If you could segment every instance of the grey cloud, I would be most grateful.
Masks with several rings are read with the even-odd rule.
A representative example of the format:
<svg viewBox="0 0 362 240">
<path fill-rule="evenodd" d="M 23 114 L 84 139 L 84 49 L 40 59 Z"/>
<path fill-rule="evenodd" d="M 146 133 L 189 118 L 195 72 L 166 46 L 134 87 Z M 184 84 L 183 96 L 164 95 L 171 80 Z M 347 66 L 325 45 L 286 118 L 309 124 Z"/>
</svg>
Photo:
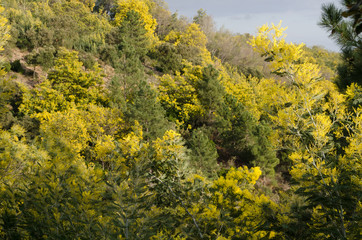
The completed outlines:
<svg viewBox="0 0 362 240">
<path fill-rule="evenodd" d="M 215 17 L 222 17 L 230 15 L 234 15 L 243 13 L 248 14 L 271 13 L 269 12 L 280 13 L 290 10 L 299 11 L 320 9 L 322 3 L 333 2 L 338 2 L 338 0 L 305 0 L 301 1 L 291 0 L 222 0 L 182 0 L 184 1 L 176 0 L 167 0 L 171 10 L 177 10 L 181 13 L 185 12 L 187 17 L 191 17 L 195 14 L 197 10 L 201 8 L 207 11 L 211 15 Z"/>
<path fill-rule="evenodd" d="M 272 22 L 277 23 L 281 20 L 283 21 L 283 26 L 289 26 L 287 32 L 289 41 L 296 42 L 304 42 L 308 45 L 321 45 L 332 50 L 338 50 L 337 46 L 328 38 L 328 34 L 318 27 L 317 23 L 320 17 L 322 4 L 332 2 L 337 4 L 340 0 L 248 0 L 165 0 L 168 4 L 171 11 L 178 10 L 179 14 L 191 18 L 196 15 L 198 9 L 202 8 L 210 15 L 212 16 L 219 27 L 223 26 L 235 33 L 255 33 L 257 28 L 263 24 Z"/>
</svg>

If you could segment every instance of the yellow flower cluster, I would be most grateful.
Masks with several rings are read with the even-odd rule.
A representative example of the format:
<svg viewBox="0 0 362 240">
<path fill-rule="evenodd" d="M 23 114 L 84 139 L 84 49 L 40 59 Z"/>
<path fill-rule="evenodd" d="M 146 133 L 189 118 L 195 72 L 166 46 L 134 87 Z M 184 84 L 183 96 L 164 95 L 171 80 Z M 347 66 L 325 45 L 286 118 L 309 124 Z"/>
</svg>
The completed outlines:
<svg viewBox="0 0 362 240">
<path fill-rule="evenodd" d="M 156 18 L 155 20 L 150 13 L 149 4 L 150 6 L 150 1 L 146 0 L 118 0 L 117 5 L 117 12 L 115 16 L 114 22 L 117 26 L 118 25 L 122 22 L 127 13 L 132 10 L 133 11 L 137 12 L 140 16 L 140 17 L 144 24 L 145 30 L 146 28 L 148 38 L 152 41 L 156 41 L 156 38 L 154 34 L 157 24 Z"/>
</svg>

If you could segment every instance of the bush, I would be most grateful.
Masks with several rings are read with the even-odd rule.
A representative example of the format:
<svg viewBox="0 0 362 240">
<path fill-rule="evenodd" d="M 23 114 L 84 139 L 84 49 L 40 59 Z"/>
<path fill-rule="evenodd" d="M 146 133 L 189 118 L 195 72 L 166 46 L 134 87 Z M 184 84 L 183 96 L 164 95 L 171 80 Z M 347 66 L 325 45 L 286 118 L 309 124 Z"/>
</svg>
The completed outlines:
<svg viewBox="0 0 362 240">
<path fill-rule="evenodd" d="M 167 43 L 163 43 L 155 48 L 155 49 L 149 56 L 157 61 L 156 65 L 156 69 L 164 73 L 174 73 L 177 71 L 181 71 L 182 67 L 182 56 L 176 52 L 176 48 L 173 44 Z"/>
<path fill-rule="evenodd" d="M 98 49 L 100 59 L 106 63 L 111 64 L 109 65 L 115 66 L 119 58 L 118 56 L 118 52 L 115 46 L 109 45 L 104 45 L 100 47 L 99 50 Z"/>
<path fill-rule="evenodd" d="M 35 50 L 33 50 L 30 54 L 26 56 L 26 62 L 29 64 L 37 65 L 41 65 L 45 71 L 53 67 L 54 65 L 54 61 L 56 53 L 56 49 L 53 47 L 46 47 L 44 48 L 39 48 Z"/>
<path fill-rule="evenodd" d="M 219 166 L 217 162 L 218 155 L 215 144 L 209 137 L 208 130 L 204 127 L 200 127 L 202 128 L 195 129 L 192 133 L 191 137 L 188 142 L 188 144 L 191 150 L 191 164 L 193 169 L 201 171 L 202 174 L 210 178 L 217 177 L 217 173 L 219 169 Z"/>
</svg>

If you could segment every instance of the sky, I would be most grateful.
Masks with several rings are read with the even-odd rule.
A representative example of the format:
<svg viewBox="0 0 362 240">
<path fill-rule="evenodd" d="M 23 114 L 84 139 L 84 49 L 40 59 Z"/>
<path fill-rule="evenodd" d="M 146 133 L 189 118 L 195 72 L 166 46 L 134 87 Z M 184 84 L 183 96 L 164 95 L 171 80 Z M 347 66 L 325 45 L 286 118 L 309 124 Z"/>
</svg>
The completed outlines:
<svg viewBox="0 0 362 240">
<path fill-rule="evenodd" d="M 176 12 L 191 19 L 197 14 L 197 10 L 202 8 L 208 15 L 212 16 L 216 24 L 217 28 L 224 27 L 235 33 L 244 33 L 257 34 L 257 28 L 267 23 L 272 23 L 277 24 L 282 20 L 282 27 L 289 27 L 286 31 L 287 36 L 286 40 L 295 43 L 304 43 L 308 46 L 321 46 L 329 50 L 335 51 L 339 51 L 338 46 L 328 37 L 328 33 L 317 25 L 321 15 L 321 8 L 322 4 L 330 3 L 334 3 L 339 7 L 339 0 L 164 0 L 168 5 L 171 12 Z"/>
</svg>

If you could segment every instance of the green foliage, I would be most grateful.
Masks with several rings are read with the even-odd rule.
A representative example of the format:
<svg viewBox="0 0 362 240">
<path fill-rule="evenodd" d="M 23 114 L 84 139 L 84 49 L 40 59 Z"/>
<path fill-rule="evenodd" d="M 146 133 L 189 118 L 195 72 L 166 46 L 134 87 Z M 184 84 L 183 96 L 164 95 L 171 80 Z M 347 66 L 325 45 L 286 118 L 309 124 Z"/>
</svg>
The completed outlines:
<svg viewBox="0 0 362 240">
<path fill-rule="evenodd" d="M 170 128 L 171 125 L 168 122 L 165 117 L 165 112 L 157 98 L 155 90 L 146 82 L 142 81 L 137 87 L 134 94 L 133 98 L 127 102 L 126 106 L 125 115 L 129 122 L 137 121 L 143 126 L 144 138 L 147 139 L 153 139 L 162 136 L 166 130 Z"/>
<path fill-rule="evenodd" d="M 10 37 L 9 32 L 8 19 L 4 18 L 6 17 L 1 16 L 0 19 L 0 51 L 3 51 L 4 49 L 4 45 L 6 44 Z M 0 7 L 0 12 L 1 14 L 4 10 L 4 8 L 2 7 Z"/>
<path fill-rule="evenodd" d="M 180 31 L 186 29 L 187 26 L 189 21 L 186 17 L 182 16 L 179 16 L 176 11 L 176 13 L 172 13 L 168 8 L 167 3 L 163 0 L 152 0 L 152 5 L 150 9 L 150 13 L 152 14 L 153 18 L 157 20 L 157 25 L 155 31 L 157 35 L 161 40 L 170 33 L 170 31 L 174 30 L 175 31 Z"/>
<path fill-rule="evenodd" d="M 257 36 L 234 34 L 224 29 L 216 30 L 212 18 L 200 9 L 193 22 L 170 12 L 162 0 L 79 0 L 35 1 L 4 0 L 4 17 L 0 17 L 0 51 L 6 46 L 7 77 L 5 70 L 0 70 L 0 239 L 361 239 L 361 227 L 362 89 L 356 80 L 361 75 L 358 70 L 360 14 L 355 1 L 344 1 L 347 11 L 326 9 L 323 20 L 346 52 L 337 78 L 346 82 L 345 93 L 338 92 L 333 80 L 340 55 L 317 47 L 310 48 L 286 43 L 281 25 L 262 26 Z"/>
<path fill-rule="evenodd" d="M 165 42 L 155 47 L 155 49 L 150 54 L 152 58 L 156 60 L 156 69 L 160 71 L 167 74 L 167 73 L 171 74 L 173 73 L 180 72 L 182 68 L 182 58 L 181 54 L 177 53 L 177 51 L 176 47 L 172 44 Z"/>
<path fill-rule="evenodd" d="M 344 90 L 352 83 L 362 84 L 360 78 L 362 74 L 362 50 L 360 33 L 361 31 L 361 11 L 360 2 L 356 0 L 350 1 L 346 0 L 342 2 L 344 8 L 340 9 L 333 4 L 323 5 L 322 10 L 322 17 L 319 25 L 326 29 L 330 34 L 331 37 L 340 45 L 342 52 L 343 62 L 338 69 L 339 75 L 337 85 Z M 354 21 L 349 21 L 351 17 Z"/>
<path fill-rule="evenodd" d="M 24 131 L 14 126 L 10 132 L 2 132 L 2 141 L 7 141 L 7 145 L 12 145 L 12 148 L 5 146 L 5 152 L 1 151 L 10 161 L 11 165 L 5 165 L 9 170 L 14 169 L 4 174 L 2 172 L 3 180 L 1 183 L 1 227 L 0 234 L 4 237 L 15 236 L 21 239 L 25 238 L 40 239 L 47 237 L 54 238 L 73 238 L 77 236 L 101 235 L 98 225 L 92 226 L 98 217 L 94 213 L 98 206 L 100 196 L 96 194 L 102 186 L 99 181 L 100 174 L 90 167 L 86 167 L 84 163 L 75 158 L 64 158 L 57 156 L 52 158 L 43 150 L 39 150 L 33 146 L 28 146 L 25 142 Z M 6 228 L 6 220 L 11 217 L 16 225 Z M 15 152 L 7 152 L 11 149 L 17 149 Z M 11 173 L 11 178 L 6 176 Z M 2 158 L 6 162 L 6 158 Z"/>
<path fill-rule="evenodd" d="M 91 70 L 95 67 L 94 66 L 98 64 L 97 61 L 92 54 L 85 52 L 79 54 L 79 61 L 81 61 L 86 70 Z"/>
<path fill-rule="evenodd" d="M 101 60 L 108 64 L 113 65 L 111 66 L 116 66 L 119 59 L 117 48 L 116 46 L 107 44 L 99 48 L 99 55 Z"/>
<path fill-rule="evenodd" d="M 77 52 L 64 49 L 60 49 L 57 59 L 55 61 L 54 69 L 49 72 L 47 80 L 37 85 L 35 89 L 29 91 L 25 94 L 23 103 L 20 108 L 23 113 L 35 116 L 39 113 L 50 113 L 56 111 L 62 111 L 70 108 L 74 104 L 80 107 L 84 107 L 88 104 L 106 104 L 107 101 L 103 94 L 103 89 L 102 85 L 103 81 L 101 70 L 96 63 L 91 71 L 87 71 L 83 70 L 82 63 L 78 60 L 78 56 Z"/>
<path fill-rule="evenodd" d="M 154 35 L 154 31 L 157 25 L 157 23 L 150 13 L 150 7 L 152 4 L 152 2 L 148 0 L 122 0 L 117 2 L 117 8 L 116 13 L 114 19 L 114 25 L 121 25 L 125 21 L 129 21 L 129 13 L 138 15 L 138 20 L 142 25 L 143 30 L 145 31 L 145 35 L 150 44 L 154 43 L 157 39 Z"/>
<path fill-rule="evenodd" d="M 353 219 L 359 210 L 360 201 L 355 198 L 355 193 L 358 197 L 361 193 L 353 179 L 359 179 L 360 165 L 352 163 L 353 171 L 344 164 L 344 159 L 348 156 L 349 148 L 354 154 L 359 151 L 361 144 L 345 146 L 344 151 L 340 151 L 339 143 L 343 142 L 343 138 L 354 140 L 360 138 L 345 129 L 354 129 L 353 131 L 359 132 L 359 124 L 351 128 L 348 118 L 355 123 L 360 121 L 358 113 L 356 117 L 346 111 L 345 97 L 336 90 L 336 86 L 329 81 L 321 79 L 318 66 L 310 62 L 308 58 L 304 58 L 304 52 L 301 45 L 286 44 L 283 38 L 283 29 L 278 26 L 271 26 L 265 25 L 259 29 L 259 35 L 252 40 L 251 44 L 262 54 L 270 59 L 271 70 L 278 75 L 283 74 L 292 84 L 284 86 L 279 84 L 280 91 L 288 90 L 288 94 L 276 100 L 288 103 L 275 107 L 277 111 L 269 115 L 270 119 L 277 125 L 284 128 L 283 135 L 278 136 L 284 139 L 286 145 L 291 151 L 289 157 L 293 162 L 290 172 L 295 184 L 293 190 L 299 195 L 305 197 L 304 216 L 310 216 L 306 219 L 312 227 L 309 233 L 313 238 L 330 237 L 341 239 L 353 238 L 360 233 L 355 231 L 357 222 Z M 355 155 L 353 162 L 361 157 Z M 282 57 L 287 53 L 289 58 Z"/>
<path fill-rule="evenodd" d="M 17 84 L 14 82 L 9 80 L 3 79 L 1 79 L 0 82 L 0 126 L 4 127 L 9 124 L 7 124 L 9 115 L 12 116 L 11 111 L 13 107 L 11 104 L 11 101 L 16 101 L 16 97 L 13 95 L 16 93 L 17 89 Z"/>
<path fill-rule="evenodd" d="M 120 53 L 127 58 L 134 57 L 143 59 L 147 52 L 150 42 L 146 35 L 147 31 L 144 27 L 144 23 L 141 19 L 139 13 L 131 9 L 125 16 L 120 24 L 116 26 L 110 34 L 108 38 L 108 42 L 113 45 L 116 45 L 117 49 L 122 52 Z"/>
<path fill-rule="evenodd" d="M 202 175 L 211 178 L 215 178 L 219 169 L 218 162 L 217 164 L 218 155 L 215 143 L 209 138 L 210 132 L 209 134 L 206 128 L 200 128 L 193 130 L 193 131 L 188 143 L 190 146 L 191 154 L 191 158 L 190 163 L 192 168 L 194 169 Z"/>
<path fill-rule="evenodd" d="M 113 103 L 121 108 L 125 112 L 125 116 L 129 122 L 138 121 L 143 127 L 145 139 L 153 139 L 162 136 L 168 127 L 168 123 L 164 116 L 164 111 L 160 105 L 156 97 L 156 93 L 145 80 L 146 78 L 141 60 L 144 58 L 148 50 L 149 40 L 146 35 L 147 32 L 144 24 L 141 20 L 140 15 L 137 11 L 130 10 L 123 18 L 119 26 L 115 27 L 115 32 L 110 36 L 109 41 L 117 46 L 120 58 L 116 64 L 115 62 L 117 76 L 112 79 L 111 86 L 110 85 Z"/>
<path fill-rule="evenodd" d="M 19 107 L 22 103 L 24 91 L 24 87 L 20 84 L 13 80 L 5 78 L 0 78 L 0 128 L 9 129 L 12 125 L 16 123 L 22 125 L 17 119 L 21 114 L 19 112 Z"/>
<path fill-rule="evenodd" d="M 186 128 L 191 128 L 199 126 L 205 123 L 212 123 L 216 109 L 222 104 L 224 91 L 218 79 L 219 75 L 217 70 L 211 66 L 204 67 L 189 65 L 183 69 L 184 72 L 181 76 L 178 72 L 175 77 L 168 75 L 164 75 L 161 79 L 161 83 L 159 87 L 160 95 L 160 100 L 166 111 L 169 118 Z"/>
<path fill-rule="evenodd" d="M 196 88 L 199 100 L 204 109 L 205 114 L 206 122 L 212 122 L 217 110 L 221 107 L 225 93 L 224 89 L 219 80 L 219 72 L 213 67 L 210 65 L 207 67 L 202 69 L 202 75 L 198 82 L 196 82 Z"/>
<path fill-rule="evenodd" d="M 110 31 L 111 27 L 105 16 L 98 14 L 93 14 L 87 5 L 88 3 L 80 1 L 58 1 L 54 2 L 42 1 L 29 1 L 25 2 L 17 1 L 9 1 L 7 15 L 13 27 L 12 32 L 16 46 L 29 49 L 52 46 L 57 47 L 61 46 L 81 50 L 95 52 L 99 46 L 103 45 L 105 40 L 105 35 Z"/>
<path fill-rule="evenodd" d="M 167 116 L 170 120 L 175 122 L 185 128 L 191 128 L 196 125 L 196 122 L 203 114 L 200 102 L 196 95 L 197 93 L 193 81 L 196 79 L 190 74 L 188 79 L 188 75 L 183 76 L 179 74 L 175 75 L 177 76 L 165 75 L 160 79 L 160 84 L 159 88 L 160 94 L 159 98 L 162 105 L 165 108 Z"/>
<path fill-rule="evenodd" d="M 0 237 L 6 239 L 21 239 L 21 236 L 18 231 L 18 227 L 21 223 L 18 218 L 19 212 L 19 206 L 21 203 L 17 197 L 18 197 L 20 193 L 17 189 L 25 187 L 31 182 L 24 173 L 27 172 L 32 172 L 33 166 L 48 159 L 47 153 L 38 149 L 34 146 L 29 146 L 26 142 L 24 129 L 15 124 L 9 131 L 0 130 L 0 143 L 2 147 L 0 149 L 0 173 L 1 177 L 0 184 L 0 196 L 1 200 L 0 207 Z"/>
<path fill-rule="evenodd" d="M 54 61 L 55 59 L 56 52 L 55 48 L 51 47 L 48 47 L 44 48 L 39 48 L 35 50 L 33 50 L 30 54 L 26 56 L 26 59 L 27 63 L 34 65 L 38 65 L 42 66 L 44 70 L 47 70 L 53 67 L 55 63 Z"/>
<path fill-rule="evenodd" d="M 204 66 L 210 64 L 211 64 L 211 57 L 209 53 L 206 48 L 207 39 L 206 35 L 202 32 L 197 24 L 193 23 L 188 25 L 186 29 L 182 32 L 178 31 L 171 31 L 166 37 L 165 35 L 164 41 L 171 43 L 173 43 L 177 50 L 177 53 L 181 55 L 183 59 L 184 59 L 196 65 L 200 65 Z"/>
<path fill-rule="evenodd" d="M 112 99 L 114 104 L 124 107 L 127 101 L 133 101 L 138 87 L 145 79 L 144 68 L 140 59 L 144 57 L 147 51 L 146 44 L 147 46 L 146 31 L 138 13 L 134 11 L 129 11 L 119 26 L 115 28 L 115 32 L 109 36 L 109 42 L 115 45 L 117 51 L 118 59 L 116 58 L 114 49 L 109 48 L 109 54 L 111 61 L 115 63 L 116 76 L 113 78 L 110 86 Z M 113 60 L 115 57 L 117 60 Z"/>
<path fill-rule="evenodd" d="M 340 53 L 332 52 L 322 48 L 321 47 L 313 46 L 314 47 L 310 48 L 305 47 L 306 55 L 307 56 L 311 58 L 313 62 L 314 63 L 319 65 L 321 69 L 321 73 L 324 78 L 332 80 L 335 80 L 338 66 L 342 63 L 342 57 Z"/>
<path fill-rule="evenodd" d="M 225 102 L 218 112 L 217 125 L 217 129 L 220 137 L 217 141 L 220 145 L 222 147 L 219 154 L 224 160 L 233 159 L 237 165 L 246 164 L 251 164 L 255 166 L 260 166 L 266 174 L 274 175 L 274 168 L 279 162 L 275 155 L 275 153 L 268 137 L 270 136 L 270 129 L 265 124 L 257 122 L 253 117 L 233 96 L 227 95 L 225 99 Z"/>
<path fill-rule="evenodd" d="M 96 63 L 91 71 L 87 72 L 82 69 L 82 63 L 78 60 L 78 56 L 77 52 L 72 51 L 72 52 L 62 49 L 61 49 L 55 62 L 55 66 L 53 70 L 49 72 L 48 79 L 51 83 L 53 88 L 54 89 L 62 93 L 66 97 L 67 101 L 73 101 L 77 104 L 81 104 L 85 102 L 89 103 L 93 102 L 98 103 L 102 100 L 100 94 L 101 94 L 103 79 L 102 80 L 101 70 Z"/>
</svg>

